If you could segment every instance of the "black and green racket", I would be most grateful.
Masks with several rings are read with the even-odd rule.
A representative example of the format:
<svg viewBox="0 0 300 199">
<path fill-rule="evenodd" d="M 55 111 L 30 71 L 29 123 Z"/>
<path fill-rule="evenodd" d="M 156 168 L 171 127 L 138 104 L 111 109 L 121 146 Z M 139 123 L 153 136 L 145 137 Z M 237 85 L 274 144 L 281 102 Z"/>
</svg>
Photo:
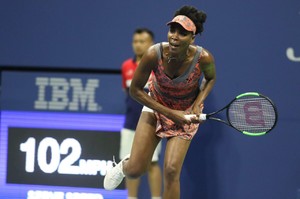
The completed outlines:
<svg viewBox="0 0 300 199">
<path fill-rule="evenodd" d="M 200 114 L 199 119 L 203 121 L 204 120 L 212 120 L 220 122 L 232 127 L 238 131 L 246 135 L 251 136 L 261 136 L 266 134 L 272 130 L 275 126 L 277 121 L 278 116 L 277 112 L 276 107 L 272 101 L 267 97 L 263 95 L 256 92 L 247 92 L 237 96 L 227 105 L 223 108 L 217 111 L 207 114 Z M 227 121 L 215 117 L 213 117 L 224 110 L 226 110 L 226 116 Z M 186 115 L 186 118 L 189 119 L 197 115 Z"/>
</svg>

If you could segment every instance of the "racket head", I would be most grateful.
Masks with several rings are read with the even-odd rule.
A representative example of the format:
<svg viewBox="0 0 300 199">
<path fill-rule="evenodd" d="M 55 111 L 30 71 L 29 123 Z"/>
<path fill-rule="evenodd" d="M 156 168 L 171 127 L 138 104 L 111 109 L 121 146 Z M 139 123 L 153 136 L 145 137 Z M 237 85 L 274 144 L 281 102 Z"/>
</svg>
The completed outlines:
<svg viewBox="0 0 300 199">
<path fill-rule="evenodd" d="M 251 136 L 261 136 L 266 134 L 272 130 L 276 126 L 278 115 L 276 107 L 274 103 L 267 97 L 259 93 L 255 92 L 248 92 L 239 95 L 233 100 L 232 100 L 227 109 L 227 118 L 229 123 L 232 127 L 246 135 Z"/>
</svg>

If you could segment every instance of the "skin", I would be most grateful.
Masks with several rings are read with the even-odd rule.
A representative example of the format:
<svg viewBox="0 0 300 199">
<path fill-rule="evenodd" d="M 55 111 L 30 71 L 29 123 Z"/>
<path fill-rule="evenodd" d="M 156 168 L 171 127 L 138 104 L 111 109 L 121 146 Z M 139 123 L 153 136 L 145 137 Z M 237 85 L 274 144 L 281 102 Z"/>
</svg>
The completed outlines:
<svg viewBox="0 0 300 199">
<path fill-rule="evenodd" d="M 133 35 L 132 42 L 132 48 L 134 53 L 136 57 L 136 62 L 139 66 L 139 64 L 144 54 L 147 50 L 149 47 L 153 45 L 153 40 L 151 36 L 146 32 L 141 32 L 143 33 L 136 33 Z M 159 164 L 156 162 L 152 162 L 149 167 L 148 172 L 148 183 L 149 181 L 151 195 L 154 197 L 158 197 L 161 196 L 161 189 L 162 181 L 161 170 Z M 131 178 L 126 178 L 126 187 L 128 191 L 128 196 L 131 197 L 137 197 L 138 195 L 138 190 L 140 182 L 140 178 L 130 179 Z M 128 93 L 128 89 L 126 89 L 127 95 Z"/>
<path fill-rule="evenodd" d="M 146 112 L 142 112 L 137 128 L 133 144 L 130 159 L 123 162 L 123 170 L 125 175 L 133 178 L 138 177 L 146 171 L 150 163 L 153 152 L 160 139 L 155 133 L 157 120 L 154 113 Z M 191 32 L 187 31 L 179 24 L 173 23 L 170 27 L 168 34 L 168 44 L 163 46 L 163 61 L 164 71 L 171 79 L 182 75 L 190 65 L 196 53 L 196 47 L 192 45 L 196 37 Z M 149 77 L 152 71 L 157 65 L 158 58 L 155 50 L 152 46 L 143 57 L 133 79 L 130 89 L 130 95 L 142 104 L 166 116 L 178 124 L 184 124 L 199 123 L 198 118 L 193 118 L 189 120 L 184 117 L 184 112 L 179 110 L 173 110 L 160 104 L 151 98 L 148 94 L 144 92 L 143 88 Z M 190 144 L 190 140 L 186 140 L 176 137 L 172 137 L 167 140 L 164 163 L 164 188 L 163 199 L 180 199 L 180 175 L 183 163 Z M 201 83 L 200 91 L 192 106 L 192 113 L 199 115 L 202 110 L 204 101 L 214 85 L 216 78 L 214 59 L 210 52 L 203 48 L 203 52 L 199 66 L 203 73 L 205 80 Z M 168 57 L 175 58 L 168 63 Z"/>
<path fill-rule="evenodd" d="M 142 58 L 142 57 L 149 47 L 153 45 L 153 41 L 150 35 L 146 32 L 141 32 L 143 33 L 136 33 L 133 35 L 132 42 L 132 48 L 134 53 L 136 57 L 136 61 L 138 65 L 139 63 Z"/>
</svg>

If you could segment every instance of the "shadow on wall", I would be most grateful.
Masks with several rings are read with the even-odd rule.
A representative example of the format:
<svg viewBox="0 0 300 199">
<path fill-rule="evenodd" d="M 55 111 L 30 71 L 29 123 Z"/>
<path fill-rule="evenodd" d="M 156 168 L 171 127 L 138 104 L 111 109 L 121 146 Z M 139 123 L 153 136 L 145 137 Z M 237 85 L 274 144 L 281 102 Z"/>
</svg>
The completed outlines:
<svg viewBox="0 0 300 199">
<path fill-rule="evenodd" d="M 228 127 L 218 122 L 212 121 L 207 121 L 199 127 L 199 130 L 192 142 L 184 163 L 181 179 L 181 196 L 187 199 L 203 198 L 216 199 L 234 198 L 233 193 L 237 191 L 235 187 L 238 177 L 239 159 L 236 147 L 232 142 L 231 136 L 230 132 L 224 132 Z M 207 98 L 205 106 L 205 113 L 210 113 L 222 107 L 216 107 L 214 93 L 212 92 Z M 236 161 L 231 162 L 232 158 Z"/>
</svg>

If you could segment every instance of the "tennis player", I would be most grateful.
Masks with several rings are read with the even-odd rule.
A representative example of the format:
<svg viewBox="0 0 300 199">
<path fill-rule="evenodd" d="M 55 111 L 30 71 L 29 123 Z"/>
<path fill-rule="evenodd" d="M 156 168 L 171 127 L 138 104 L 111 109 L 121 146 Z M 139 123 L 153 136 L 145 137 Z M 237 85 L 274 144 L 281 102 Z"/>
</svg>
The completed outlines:
<svg viewBox="0 0 300 199">
<path fill-rule="evenodd" d="M 125 101 L 126 105 L 125 120 L 124 125 L 121 131 L 120 155 L 120 159 L 124 159 L 126 155 L 130 153 L 136 128 L 143 106 L 135 100 L 130 97 L 129 93 L 129 89 L 134 73 L 140 62 L 144 53 L 146 52 L 149 47 L 153 45 L 154 39 L 154 33 L 150 30 L 146 28 L 139 28 L 134 31 L 132 42 L 132 46 L 135 56 L 124 61 L 122 65 L 122 85 L 124 90 L 126 94 L 126 99 Z M 162 182 L 161 171 L 160 167 L 158 163 L 161 149 L 161 141 L 156 148 L 152 157 L 152 161 L 149 168 L 148 173 L 148 181 L 150 186 L 150 190 L 152 198 L 150 199 L 161 199 L 161 194 Z M 126 185 L 128 192 L 128 199 L 137 199 L 138 194 L 138 190 L 140 182 L 140 178 L 132 179 L 126 177 Z M 147 92 L 149 92 L 147 83 L 144 89 Z"/>
<path fill-rule="evenodd" d="M 203 25 L 206 20 L 206 14 L 191 6 L 184 6 L 176 11 L 173 19 L 167 23 L 169 30 L 167 36 L 168 42 L 153 45 L 144 55 L 136 71 L 130 87 L 130 95 L 139 102 L 144 105 L 137 127 L 131 153 L 107 172 L 104 181 L 104 188 L 108 190 L 113 190 L 120 184 L 124 176 L 131 178 L 137 178 L 147 171 L 154 151 L 157 145 L 162 138 L 167 138 L 164 162 L 164 181 L 163 199 L 180 199 L 180 175 L 183 163 L 191 141 L 198 129 L 199 125 L 199 121 L 197 117 L 189 119 L 184 118 L 186 114 L 194 114 L 199 115 L 202 111 L 204 101 L 212 89 L 216 79 L 214 59 L 211 53 L 207 50 L 199 46 L 193 45 L 196 35 L 203 32 Z M 147 94 L 143 88 L 153 70 L 154 76 L 149 87 L 150 92 Z M 201 81 L 201 73 L 206 81 Z"/>
</svg>

